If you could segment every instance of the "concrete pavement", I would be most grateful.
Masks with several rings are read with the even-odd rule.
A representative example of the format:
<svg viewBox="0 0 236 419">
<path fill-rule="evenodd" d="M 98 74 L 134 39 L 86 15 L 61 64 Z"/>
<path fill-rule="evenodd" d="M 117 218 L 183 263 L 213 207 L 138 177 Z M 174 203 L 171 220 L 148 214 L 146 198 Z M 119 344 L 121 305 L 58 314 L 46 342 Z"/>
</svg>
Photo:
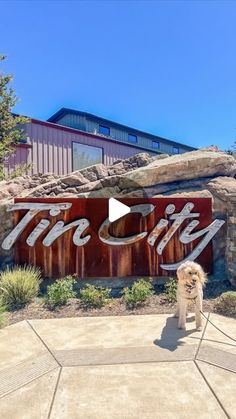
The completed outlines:
<svg viewBox="0 0 236 419">
<path fill-rule="evenodd" d="M 236 343 L 226 338 L 206 320 L 202 332 L 197 332 L 195 328 L 194 317 L 189 315 L 186 331 L 177 330 L 177 320 L 168 314 L 135 316 L 71 318 L 23 321 L 0 330 L 0 419 L 80 419 L 107 419 L 118 418 L 153 419 L 230 418 L 236 418 Z M 232 337 L 236 337 L 236 320 L 211 313 L 208 318 Z"/>
</svg>

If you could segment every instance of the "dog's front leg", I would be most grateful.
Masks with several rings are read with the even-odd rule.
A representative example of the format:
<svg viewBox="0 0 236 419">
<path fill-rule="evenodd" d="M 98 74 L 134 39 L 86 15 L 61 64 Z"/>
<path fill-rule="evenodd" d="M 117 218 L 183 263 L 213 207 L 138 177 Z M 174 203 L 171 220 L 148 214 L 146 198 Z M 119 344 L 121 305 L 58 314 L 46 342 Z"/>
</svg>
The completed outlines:
<svg viewBox="0 0 236 419">
<path fill-rule="evenodd" d="M 174 316 L 176 318 L 180 317 L 179 316 L 179 304 L 177 301 L 177 305 L 176 310 Z"/>
<path fill-rule="evenodd" d="M 196 298 L 195 313 L 196 329 L 199 331 L 203 330 L 202 329 L 202 317 L 201 313 L 202 309 L 202 298 L 203 297 L 199 296 Z"/>
<path fill-rule="evenodd" d="M 178 328 L 181 329 L 186 329 L 186 320 L 187 304 L 188 304 L 187 300 L 183 298 L 179 303 L 179 315 Z"/>
</svg>

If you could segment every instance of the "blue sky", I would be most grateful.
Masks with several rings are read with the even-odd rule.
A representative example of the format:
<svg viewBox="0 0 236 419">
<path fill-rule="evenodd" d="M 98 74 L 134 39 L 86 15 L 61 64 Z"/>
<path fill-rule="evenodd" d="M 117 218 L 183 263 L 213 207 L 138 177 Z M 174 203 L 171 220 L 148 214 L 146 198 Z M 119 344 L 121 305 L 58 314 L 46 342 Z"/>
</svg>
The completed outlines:
<svg viewBox="0 0 236 419">
<path fill-rule="evenodd" d="M 14 88 L 21 99 L 14 111 L 44 120 L 61 107 L 69 107 L 96 114 L 115 121 L 168 138 L 198 147 L 215 144 L 224 149 L 229 147 L 236 139 L 236 56 L 235 51 L 236 29 L 236 1 L 130 1 L 126 0 L 88 1 L 22 1 L 0 0 L 1 19 L 0 32 L 0 52 L 8 55 L 8 62 L 1 66 L 2 71 L 14 73 Z"/>
</svg>

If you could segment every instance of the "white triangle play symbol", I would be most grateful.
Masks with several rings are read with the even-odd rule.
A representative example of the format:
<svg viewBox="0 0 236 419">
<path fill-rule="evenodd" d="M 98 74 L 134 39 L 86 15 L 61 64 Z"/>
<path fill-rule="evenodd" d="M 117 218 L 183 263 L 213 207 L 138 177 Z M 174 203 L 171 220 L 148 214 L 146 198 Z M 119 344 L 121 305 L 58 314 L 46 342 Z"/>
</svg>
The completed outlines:
<svg viewBox="0 0 236 419">
<path fill-rule="evenodd" d="M 109 221 L 112 222 L 116 221 L 117 220 L 127 214 L 131 211 L 129 207 L 119 201 L 114 198 L 110 198 L 109 201 Z"/>
</svg>

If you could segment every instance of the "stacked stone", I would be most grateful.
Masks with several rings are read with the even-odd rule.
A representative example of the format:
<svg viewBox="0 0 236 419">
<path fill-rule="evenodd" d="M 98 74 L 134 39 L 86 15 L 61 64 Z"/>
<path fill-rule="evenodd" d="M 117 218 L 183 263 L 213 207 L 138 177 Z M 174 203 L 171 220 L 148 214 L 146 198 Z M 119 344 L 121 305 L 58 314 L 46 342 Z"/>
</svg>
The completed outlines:
<svg viewBox="0 0 236 419">
<path fill-rule="evenodd" d="M 0 181 L 0 202 L 5 199 L 9 199 L 13 198 L 17 196 L 22 196 L 22 194 L 26 194 L 27 192 L 44 184 L 52 183 L 56 179 L 60 177 L 51 173 L 46 174 L 40 174 L 29 176 L 31 175 L 24 175 L 16 178 Z"/>
<path fill-rule="evenodd" d="M 103 164 L 94 165 L 84 169 L 79 170 L 67 175 L 62 176 L 58 176 L 50 173 L 46 174 L 39 174 L 31 176 L 25 175 L 18 178 L 6 180 L 0 182 L 0 202 L 6 199 L 10 199 L 18 196 L 25 197 L 56 196 L 58 195 L 66 197 L 87 197 L 86 193 L 93 191 L 100 190 L 106 187 L 111 189 L 103 190 L 102 196 L 107 197 L 112 196 L 113 192 L 113 186 L 116 186 L 116 191 L 120 191 L 115 183 L 117 183 L 117 176 L 126 174 L 126 173 L 149 164 L 154 159 L 147 153 L 141 153 L 124 160 L 115 162 L 113 165 L 107 167 Z M 169 156 L 163 154 L 154 158 L 156 159 L 162 159 Z"/>
<path fill-rule="evenodd" d="M 226 257 L 226 261 L 227 271 L 228 277 L 231 283 L 236 286 L 236 190 L 234 195 L 233 193 L 229 198 L 228 205 L 228 219 L 227 234 Z"/>
<path fill-rule="evenodd" d="M 13 228 L 13 219 L 12 214 L 11 212 L 7 212 L 7 205 L 0 205 L 0 257 L 0 267 L 3 269 L 7 267 L 7 266 L 11 266 L 13 262 L 13 249 L 9 250 L 11 251 L 6 251 L 2 249 L 1 244 L 5 238 Z"/>
</svg>

